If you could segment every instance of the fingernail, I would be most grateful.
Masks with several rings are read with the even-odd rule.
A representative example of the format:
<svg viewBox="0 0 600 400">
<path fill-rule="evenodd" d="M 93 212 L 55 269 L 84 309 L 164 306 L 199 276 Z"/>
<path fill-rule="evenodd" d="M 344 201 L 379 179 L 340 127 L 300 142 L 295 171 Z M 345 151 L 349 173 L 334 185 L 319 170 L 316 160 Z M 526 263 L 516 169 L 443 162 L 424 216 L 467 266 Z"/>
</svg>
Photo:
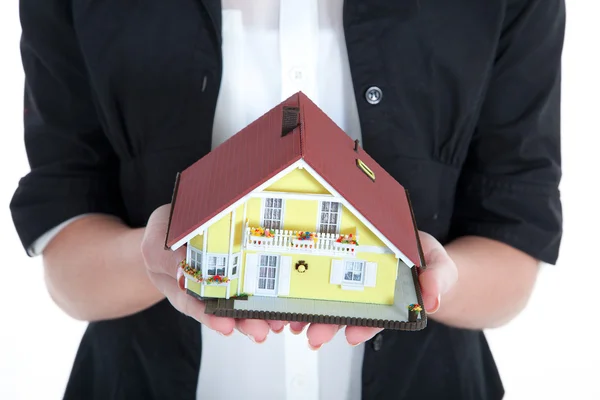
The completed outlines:
<svg viewBox="0 0 600 400">
<path fill-rule="evenodd" d="M 261 344 L 265 342 L 266 341 L 266 337 L 261 341 L 257 341 L 254 337 L 254 336 L 247 334 L 249 335 L 245 335 L 254 343 L 257 344 Z"/>
<path fill-rule="evenodd" d="M 284 331 L 285 326 L 280 329 L 278 330 L 272 330 L 275 334 L 279 334 Z"/>
<path fill-rule="evenodd" d="M 309 341 L 308 343 L 308 347 L 312 350 L 315 351 L 319 350 L 322 346 L 322 344 L 316 347 L 311 345 Z"/>
<path fill-rule="evenodd" d="M 351 343 L 347 343 L 352 347 L 356 347 L 360 345 L 362 343 L 357 343 L 355 344 Z"/>
<path fill-rule="evenodd" d="M 222 336 L 228 337 L 232 335 L 233 335 L 234 331 L 233 329 L 232 331 L 226 334 L 222 332 L 218 331 L 217 332 Z"/>
<path fill-rule="evenodd" d="M 439 294 L 437 298 L 436 307 L 435 305 L 434 309 L 430 310 L 427 311 L 428 314 L 432 314 L 436 313 L 439 309 L 441 304 L 441 294 Z"/>
<path fill-rule="evenodd" d="M 185 290 L 185 284 L 184 279 L 181 279 L 184 277 L 184 273 L 182 268 L 178 266 L 176 278 L 177 280 L 178 286 L 180 289 L 181 290 Z"/>
<path fill-rule="evenodd" d="M 299 331 L 294 330 L 290 324 L 290 332 L 295 335 L 300 335 L 302 333 L 305 328 L 306 327 L 301 327 L 303 328 Z"/>
</svg>

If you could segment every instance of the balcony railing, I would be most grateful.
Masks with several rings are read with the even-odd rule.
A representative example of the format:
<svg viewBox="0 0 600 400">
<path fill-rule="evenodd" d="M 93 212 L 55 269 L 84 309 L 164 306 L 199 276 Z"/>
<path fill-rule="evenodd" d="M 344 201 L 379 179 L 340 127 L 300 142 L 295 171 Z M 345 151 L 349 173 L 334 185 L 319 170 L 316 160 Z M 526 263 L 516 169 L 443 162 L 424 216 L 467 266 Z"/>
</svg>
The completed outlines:
<svg viewBox="0 0 600 400">
<path fill-rule="evenodd" d="M 282 252 L 314 254 L 315 255 L 340 256 L 355 256 L 358 250 L 358 235 L 355 234 L 350 237 L 357 244 L 339 242 L 340 235 L 323 233 L 309 232 L 302 231 L 282 230 L 270 230 L 268 234 L 262 233 L 260 228 L 246 227 L 244 238 L 246 249 L 255 250 L 267 250 Z M 309 237 L 305 239 L 299 239 L 299 237 Z"/>
</svg>

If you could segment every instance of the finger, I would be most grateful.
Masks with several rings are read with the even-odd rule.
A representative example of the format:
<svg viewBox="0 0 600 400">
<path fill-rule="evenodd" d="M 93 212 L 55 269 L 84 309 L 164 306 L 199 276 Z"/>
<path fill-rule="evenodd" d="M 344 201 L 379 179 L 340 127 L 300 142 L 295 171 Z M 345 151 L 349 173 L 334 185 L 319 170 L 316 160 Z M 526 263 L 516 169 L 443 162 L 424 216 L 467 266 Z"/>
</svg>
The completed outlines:
<svg viewBox="0 0 600 400">
<path fill-rule="evenodd" d="M 308 324 L 309 323 L 303 322 L 290 322 L 290 330 L 293 334 L 298 335 L 302 333 L 304 329 Z"/>
<path fill-rule="evenodd" d="M 186 252 L 184 246 L 175 251 L 165 250 L 164 245 L 164 241 L 170 216 L 170 205 L 163 205 L 155 210 L 151 215 L 144 231 L 144 235 L 141 246 L 141 250 L 147 269 L 155 273 L 160 273 L 168 275 L 175 279 L 178 266 L 181 260 L 185 260 Z"/>
<path fill-rule="evenodd" d="M 288 324 L 284 321 L 276 321 L 270 320 L 266 322 L 269 324 L 271 330 L 275 333 L 281 333 L 285 327 L 286 324 Z"/>
<path fill-rule="evenodd" d="M 434 273 L 429 272 L 425 271 L 420 275 L 419 279 L 421 287 L 423 305 L 427 313 L 432 314 L 438 311 L 441 304 L 441 294 L 437 288 L 438 287 L 437 278 Z"/>
<path fill-rule="evenodd" d="M 345 331 L 346 339 L 349 344 L 353 346 L 356 346 L 371 339 L 378 333 L 384 329 L 379 328 L 375 328 L 356 326 L 348 326 Z"/>
<path fill-rule="evenodd" d="M 197 299 L 196 299 L 180 289 L 176 280 L 164 274 L 157 274 L 149 273 L 150 278 L 158 289 L 166 296 L 174 308 L 186 315 L 190 316 L 209 328 L 227 336 L 232 334 L 235 326 L 235 320 L 231 318 L 218 317 L 211 315 L 205 313 L 205 304 Z"/>
<path fill-rule="evenodd" d="M 423 232 L 419 232 L 422 245 L 427 266 L 419 276 L 424 306 L 428 313 L 435 313 L 440 307 L 441 296 L 446 293 L 458 280 L 458 273 L 457 268 L 454 262 L 447 253 L 443 246 L 432 236 Z"/>
<path fill-rule="evenodd" d="M 313 350 L 317 350 L 324 344 L 332 340 L 335 335 L 341 327 L 340 325 L 322 324 L 311 324 L 307 331 L 307 335 L 309 347 Z"/>
<path fill-rule="evenodd" d="M 240 319 L 236 321 L 236 327 L 241 333 L 245 335 L 255 343 L 262 343 L 266 340 L 268 335 L 270 331 L 270 327 L 266 320 L 251 319 Z"/>
</svg>

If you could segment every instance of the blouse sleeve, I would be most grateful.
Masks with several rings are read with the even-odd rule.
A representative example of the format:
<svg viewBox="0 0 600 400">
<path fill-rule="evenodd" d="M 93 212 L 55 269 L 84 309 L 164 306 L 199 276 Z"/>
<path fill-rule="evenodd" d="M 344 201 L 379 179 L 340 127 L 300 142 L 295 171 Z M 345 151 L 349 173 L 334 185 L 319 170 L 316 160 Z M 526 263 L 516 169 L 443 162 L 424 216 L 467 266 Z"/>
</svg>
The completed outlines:
<svg viewBox="0 0 600 400">
<path fill-rule="evenodd" d="M 118 182 L 118 159 L 99 123 L 84 65 L 69 16 L 69 1 L 59 0 L 36 1 L 32 0 L 20 0 L 20 10 L 22 30 L 21 47 L 22 62 L 25 74 L 24 113 L 24 142 L 31 171 L 20 180 L 10 205 L 13 220 L 24 249 L 29 250 L 36 239 L 65 221 L 82 214 L 93 213 L 123 215 Z"/>
<path fill-rule="evenodd" d="M 560 124 L 561 58 L 565 25 L 565 0 L 508 0 L 504 28 L 498 45 L 496 61 L 480 115 L 478 126 L 474 135 L 459 183 L 451 236 L 477 235 L 501 241 L 525 252 L 543 262 L 554 264 L 557 260 L 562 233 L 562 214 L 559 187 L 561 175 Z"/>
</svg>

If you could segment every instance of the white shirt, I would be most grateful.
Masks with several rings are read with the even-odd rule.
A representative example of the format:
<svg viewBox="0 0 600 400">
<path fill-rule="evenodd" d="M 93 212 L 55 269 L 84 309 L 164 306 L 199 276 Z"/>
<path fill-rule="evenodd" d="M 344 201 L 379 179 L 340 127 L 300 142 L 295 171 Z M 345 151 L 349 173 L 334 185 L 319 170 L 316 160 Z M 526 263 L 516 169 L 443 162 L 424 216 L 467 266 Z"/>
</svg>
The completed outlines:
<svg viewBox="0 0 600 400">
<path fill-rule="evenodd" d="M 213 134 L 213 146 L 217 146 L 283 100 L 301 90 L 354 139 L 361 139 L 359 121 L 348 62 L 342 20 L 343 0 L 222 0 L 223 40 L 223 76 L 217 104 Z M 295 336 L 287 328 L 279 335 L 271 333 L 264 344 L 255 344 L 237 332 L 232 337 L 223 337 L 207 328 L 203 327 L 201 368 L 198 387 L 198 399 L 293 400 L 325 399 L 330 400 L 360 400 L 363 346 L 352 347 L 347 344 L 343 329 L 317 352 L 308 349 L 306 334 Z"/>
<path fill-rule="evenodd" d="M 339 125 L 352 139 L 362 139 L 345 43 L 343 25 L 343 0 L 222 0 L 223 73 L 213 128 L 213 149 L 270 109 L 298 91 L 302 91 Z M 264 344 L 255 344 L 237 332 L 232 337 L 224 337 L 202 326 L 202 356 L 198 387 L 198 399 L 207 400 L 235 399 L 254 400 L 301 400 L 360 400 L 363 345 L 352 347 L 347 344 L 343 329 L 317 352 L 308 349 L 306 334 L 293 336 L 287 327 L 280 335 L 271 333 Z M 63 228 L 80 216 L 67 221 L 48 232 L 34 243 L 29 252 L 33 255 L 40 254 L 48 242 Z"/>
</svg>

